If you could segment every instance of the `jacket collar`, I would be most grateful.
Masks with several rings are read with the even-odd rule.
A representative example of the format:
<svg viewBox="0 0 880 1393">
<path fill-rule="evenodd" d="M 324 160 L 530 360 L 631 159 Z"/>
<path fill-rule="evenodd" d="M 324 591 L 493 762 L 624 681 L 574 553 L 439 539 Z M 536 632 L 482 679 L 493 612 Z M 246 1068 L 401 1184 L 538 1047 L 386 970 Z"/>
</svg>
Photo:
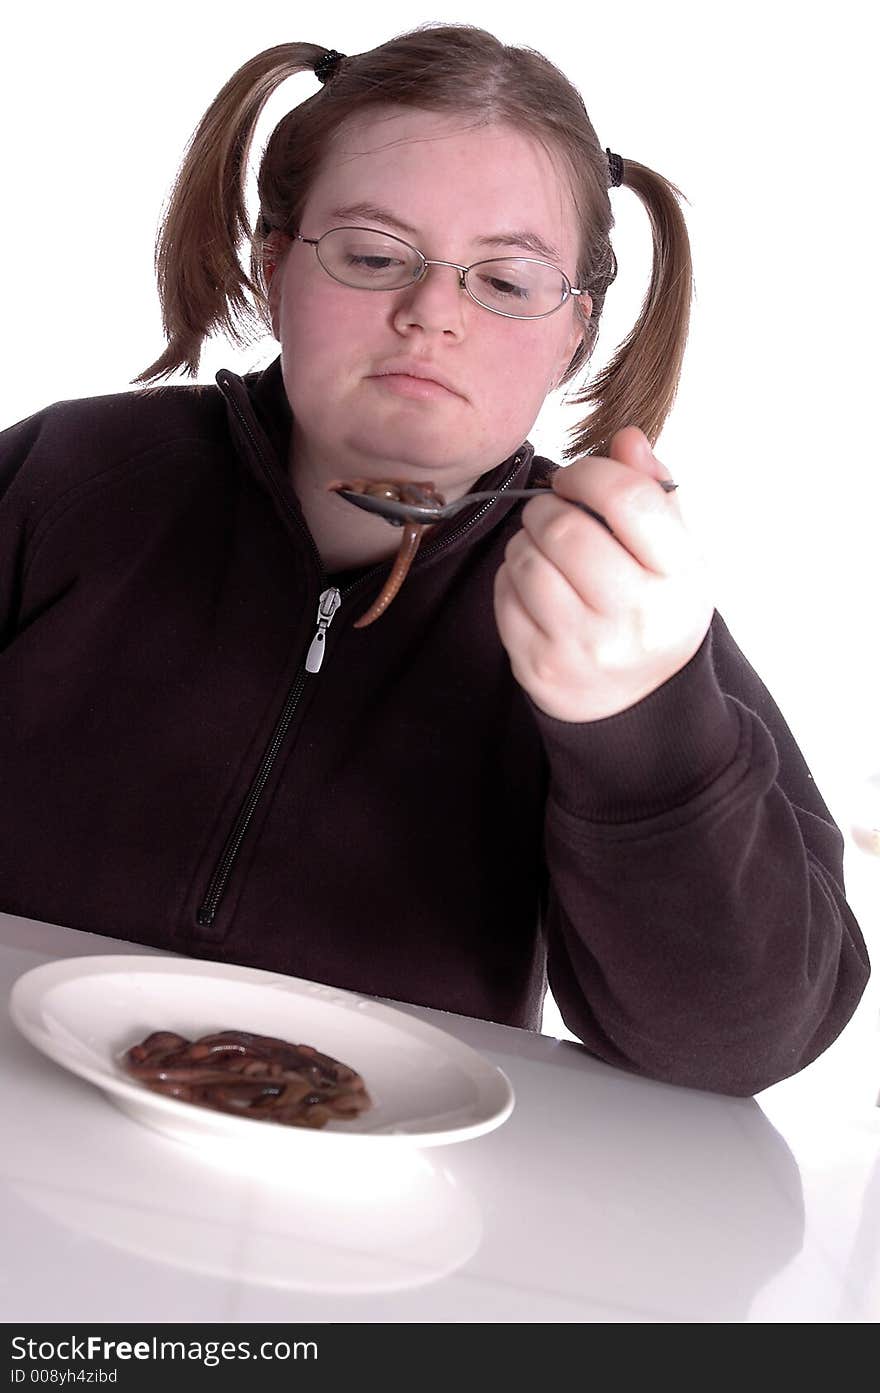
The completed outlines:
<svg viewBox="0 0 880 1393">
<path fill-rule="evenodd" d="M 287 465 L 293 419 L 283 380 L 280 355 L 262 371 L 240 376 L 226 369 L 219 370 L 215 379 L 225 398 L 230 429 L 239 454 L 249 469 L 272 494 L 285 513 L 293 509 L 302 523 L 302 515 L 289 475 Z M 516 452 L 496 467 L 486 472 L 473 486 L 474 490 L 524 487 L 533 471 L 534 448 L 527 439 Z M 493 529 L 501 518 L 516 505 L 516 500 L 500 500 L 487 510 L 483 504 L 458 514 L 432 534 L 432 541 L 439 541 L 454 530 L 475 537 Z"/>
</svg>

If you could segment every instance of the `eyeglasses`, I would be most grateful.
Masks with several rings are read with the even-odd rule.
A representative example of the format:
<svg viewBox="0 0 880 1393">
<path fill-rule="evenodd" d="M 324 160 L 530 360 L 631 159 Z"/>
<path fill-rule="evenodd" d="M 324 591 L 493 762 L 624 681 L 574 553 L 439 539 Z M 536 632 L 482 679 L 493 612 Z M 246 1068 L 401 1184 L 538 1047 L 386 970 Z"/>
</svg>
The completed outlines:
<svg viewBox="0 0 880 1393">
<path fill-rule="evenodd" d="M 314 246 L 319 263 L 332 278 L 342 284 L 355 289 L 394 291 L 421 281 L 430 266 L 446 266 L 459 271 L 459 284 L 478 305 L 496 314 L 515 319 L 532 319 L 546 317 L 561 308 L 571 296 L 582 295 L 583 291 L 572 286 L 565 274 L 545 261 L 523 257 L 497 258 L 481 261 L 470 266 L 427 258 L 416 248 L 395 236 L 380 231 L 355 227 L 340 227 L 329 230 L 316 240 L 296 234 L 296 240 Z"/>
</svg>

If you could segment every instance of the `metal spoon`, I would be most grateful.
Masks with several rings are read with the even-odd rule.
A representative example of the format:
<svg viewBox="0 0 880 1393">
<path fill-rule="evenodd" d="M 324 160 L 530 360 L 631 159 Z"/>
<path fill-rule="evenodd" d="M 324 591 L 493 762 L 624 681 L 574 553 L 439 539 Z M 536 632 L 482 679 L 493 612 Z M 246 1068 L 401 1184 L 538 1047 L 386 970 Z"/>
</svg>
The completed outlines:
<svg viewBox="0 0 880 1393">
<path fill-rule="evenodd" d="M 408 503 L 381 496 L 366 494 L 342 488 L 334 491 L 354 505 L 384 517 L 391 525 L 402 526 L 408 522 L 430 525 L 446 520 L 476 503 L 501 498 L 525 498 L 553 492 L 549 486 L 537 486 L 531 488 L 470 492 L 448 503 Z M 598 521 L 610 531 L 610 527 L 604 517 L 584 503 L 565 499 Z M 667 493 L 675 490 L 678 485 L 666 480 L 659 480 L 660 485 Z"/>
</svg>

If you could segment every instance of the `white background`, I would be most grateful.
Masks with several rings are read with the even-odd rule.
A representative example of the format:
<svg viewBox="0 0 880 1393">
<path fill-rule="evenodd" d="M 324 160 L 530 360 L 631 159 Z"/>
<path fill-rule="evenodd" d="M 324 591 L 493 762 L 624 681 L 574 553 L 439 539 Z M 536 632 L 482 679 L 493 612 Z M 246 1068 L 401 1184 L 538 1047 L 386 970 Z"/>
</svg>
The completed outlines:
<svg viewBox="0 0 880 1393">
<path fill-rule="evenodd" d="M 880 770 L 878 695 L 877 270 L 875 52 L 865 0 L 840 0 L 835 6 L 745 1 L 732 8 L 674 0 L 572 6 L 554 1 L 527 6 L 483 0 L 436 9 L 393 0 L 374 7 L 343 0 L 317 8 L 263 0 L 253 6 L 221 0 L 195 5 L 156 0 L 138 10 L 86 3 L 9 7 L 2 22 L 0 102 L 4 149 L 0 263 L 3 269 L 0 428 L 58 399 L 121 391 L 164 347 L 152 263 L 159 217 L 187 141 L 210 101 L 241 62 L 275 43 L 305 39 L 352 54 L 430 19 L 483 25 L 506 42 L 530 44 L 555 61 L 579 87 L 601 142 L 666 174 L 686 194 L 697 294 L 679 398 L 656 449 L 682 486 L 679 496 L 714 562 L 718 608 L 782 708 L 832 810 L 845 830 L 857 812 L 866 777 Z M 646 289 L 650 248 L 649 220 L 634 194 L 622 188 L 611 193 L 620 275 L 608 295 L 594 365 L 599 368 L 629 331 Z M 244 372 L 272 360 L 279 348 L 268 340 L 248 351 L 213 342 L 204 355 L 199 380 L 210 381 L 220 365 Z M 251 154 L 255 163 L 279 116 L 316 88 L 310 74 L 286 82 L 265 110 Z M 530 435 L 539 451 L 557 456 L 578 410 L 552 401 Z"/>
</svg>

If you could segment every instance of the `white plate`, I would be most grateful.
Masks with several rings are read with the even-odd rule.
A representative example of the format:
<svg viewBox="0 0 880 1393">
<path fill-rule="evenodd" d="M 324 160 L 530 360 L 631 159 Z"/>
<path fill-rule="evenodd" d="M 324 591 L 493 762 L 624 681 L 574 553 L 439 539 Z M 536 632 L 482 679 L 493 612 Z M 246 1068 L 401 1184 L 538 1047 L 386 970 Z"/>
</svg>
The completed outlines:
<svg viewBox="0 0 880 1393">
<path fill-rule="evenodd" d="M 49 1058 L 100 1087 L 114 1103 L 135 1120 L 188 1145 L 222 1151 L 223 1159 L 288 1160 L 310 1155 L 325 1162 L 332 1154 L 350 1156 L 353 1144 L 378 1156 L 389 1148 L 434 1146 L 462 1141 L 489 1132 L 505 1121 L 514 1106 L 513 1089 L 504 1073 L 452 1035 L 380 1002 L 338 989 L 274 973 L 213 962 L 155 956 L 102 956 L 52 962 L 31 970 L 17 980 L 10 995 L 10 1014 L 20 1032 Z M 374 1106 L 354 1121 L 334 1121 L 317 1130 L 228 1115 L 154 1093 L 125 1073 L 119 1061 L 127 1048 L 160 1028 L 192 1038 L 217 1030 L 238 1029 L 308 1044 L 355 1069 L 363 1077 Z"/>
</svg>

